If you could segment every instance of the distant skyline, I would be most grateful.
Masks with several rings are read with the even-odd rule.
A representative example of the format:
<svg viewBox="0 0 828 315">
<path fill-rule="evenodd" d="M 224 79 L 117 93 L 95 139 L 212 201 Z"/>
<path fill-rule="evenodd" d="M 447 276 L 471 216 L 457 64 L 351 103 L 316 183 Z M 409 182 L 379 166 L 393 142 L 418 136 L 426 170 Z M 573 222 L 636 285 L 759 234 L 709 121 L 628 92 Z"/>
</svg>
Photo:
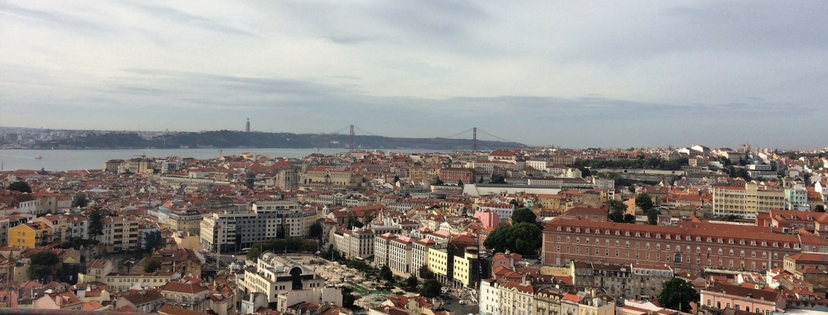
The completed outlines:
<svg viewBox="0 0 828 315">
<path fill-rule="evenodd" d="M 397 137 L 445 137 L 476 126 L 503 139 L 529 144 L 579 148 L 598 147 L 736 146 L 749 141 L 753 146 L 787 149 L 821 149 L 828 145 L 824 132 L 828 115 L 828 31 L 828 4 L 821 1 L 622 1 L 555 3 L 544 1 L 415 1 L 393 2 L 367 1 L 0 1 L 0 126 L 65 129 L 147 130 L 163 131 L 244 130 L 247 117 L 254 132 L 329 133 L 353 124 L 378 135 Z M 498 140 L 479 134 L 479 139 Z"/>
</svg>

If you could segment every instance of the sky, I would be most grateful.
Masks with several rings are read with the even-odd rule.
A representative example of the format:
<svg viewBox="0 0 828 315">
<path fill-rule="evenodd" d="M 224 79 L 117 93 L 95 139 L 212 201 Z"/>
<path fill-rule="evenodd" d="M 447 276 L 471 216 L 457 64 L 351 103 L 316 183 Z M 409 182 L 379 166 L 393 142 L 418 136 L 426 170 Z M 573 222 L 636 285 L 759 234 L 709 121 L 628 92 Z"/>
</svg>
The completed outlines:
<svg viewBox="0 0 828 315">
<path fill-rule="evenodd" d="M 479 139 L 515 141 L 535 146 L 590 147 L 676 147 L 700 144 L 715 147 L 738 147 L 747 142 L 756 147 L 791 149 L 820 149 L 828 145 L 825 130 L 828 111 L 828 2 L 822 1 L 419 1 L 143 1 L 0 1 L 0 126 L 66 129 L 199 131 L 204 130 L 243 130 L 248 117 L 253 131 L 307 133 L 347 132 L 348 125 L 356 125 L 359 133 L 398 137 L 448 137 L 477 126 Z M 454 138 L 472 138 L 469 131 Z"/>
</svg>

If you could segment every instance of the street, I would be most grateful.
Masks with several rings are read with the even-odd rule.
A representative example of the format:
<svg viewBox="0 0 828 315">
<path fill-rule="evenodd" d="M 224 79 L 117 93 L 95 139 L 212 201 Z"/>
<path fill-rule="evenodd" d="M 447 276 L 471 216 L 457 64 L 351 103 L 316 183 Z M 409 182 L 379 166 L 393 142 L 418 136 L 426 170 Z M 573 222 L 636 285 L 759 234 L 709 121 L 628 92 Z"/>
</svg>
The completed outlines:
<svg viewBox="0 0 828 315">
<path fill-rule="evenodd" d="M 448 299 L 444 298 L 447 303 L 442 307 L 449 311 L 453 312 L 457 315 L 478 314 L 479 312 L 479 305 L 461 305 L 458 299 L 453 297 Z"/>
</svg>

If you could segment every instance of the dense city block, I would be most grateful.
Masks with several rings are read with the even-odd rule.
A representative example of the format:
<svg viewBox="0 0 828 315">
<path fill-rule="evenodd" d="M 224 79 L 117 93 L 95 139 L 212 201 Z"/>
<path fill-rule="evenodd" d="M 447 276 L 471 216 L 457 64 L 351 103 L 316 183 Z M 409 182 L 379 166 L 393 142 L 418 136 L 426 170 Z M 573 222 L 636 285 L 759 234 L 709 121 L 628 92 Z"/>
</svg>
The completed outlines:
<svg viewBox="0 0 828 315">
<path fill-rule="evenodd" d="M 311 153 L 301 158 L 268 157 L 252 152 L 231 153 L 208 159 L 142 156 L 100 161 L 101 169 L 47 171 L 21 169 L 0 171 L 0 307 L 39 310 L 75 310 L 172 314 L 261 314 L 516 315 L 775 314 L 779 312 L 828 312 L 828 214 L 825 210 L 828 162 L 824 151 L 782 151 L 745 145 L 736 149 L 693 146 L 678 148 L 581 149 L 549 148 L 406 153 L 376 150 L 351 150 L 333 154 Z"/>
</svg>

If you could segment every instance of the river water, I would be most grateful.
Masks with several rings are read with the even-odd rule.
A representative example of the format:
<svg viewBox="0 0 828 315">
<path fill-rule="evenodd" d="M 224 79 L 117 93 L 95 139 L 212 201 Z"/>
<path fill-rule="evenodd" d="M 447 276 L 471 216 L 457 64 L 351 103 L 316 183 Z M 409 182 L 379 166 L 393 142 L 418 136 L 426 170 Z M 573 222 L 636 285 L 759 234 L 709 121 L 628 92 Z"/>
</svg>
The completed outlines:
<svg viewBox="0 0 828 315">
<path fill-rule="evenodd" d="M 276 148 L 234 148 L 232 149 L 117 149 L 93 150 L 0 150 L 0 164 L 2 164 L 2 170 L 13 170 L 20 169 L 56 171 L 92 169 L 102 169 L 105 162 L 112 159 L 128 159 L 144 155 L 148 157 L 165 158 L 169 156 L 188 157 L 199 159 L 218 158 L 221 150 L 224 156 L 233 155 L 238 155 L 245 152 L 249 152 L 271 157 L 301 158 L 313 153 L 332 154 L 348 151 L 344 149 L 298 149 Z M 400 149 L 393 152 L 417 152 L 420 150 L 410 150 Z"/>
</svg>

